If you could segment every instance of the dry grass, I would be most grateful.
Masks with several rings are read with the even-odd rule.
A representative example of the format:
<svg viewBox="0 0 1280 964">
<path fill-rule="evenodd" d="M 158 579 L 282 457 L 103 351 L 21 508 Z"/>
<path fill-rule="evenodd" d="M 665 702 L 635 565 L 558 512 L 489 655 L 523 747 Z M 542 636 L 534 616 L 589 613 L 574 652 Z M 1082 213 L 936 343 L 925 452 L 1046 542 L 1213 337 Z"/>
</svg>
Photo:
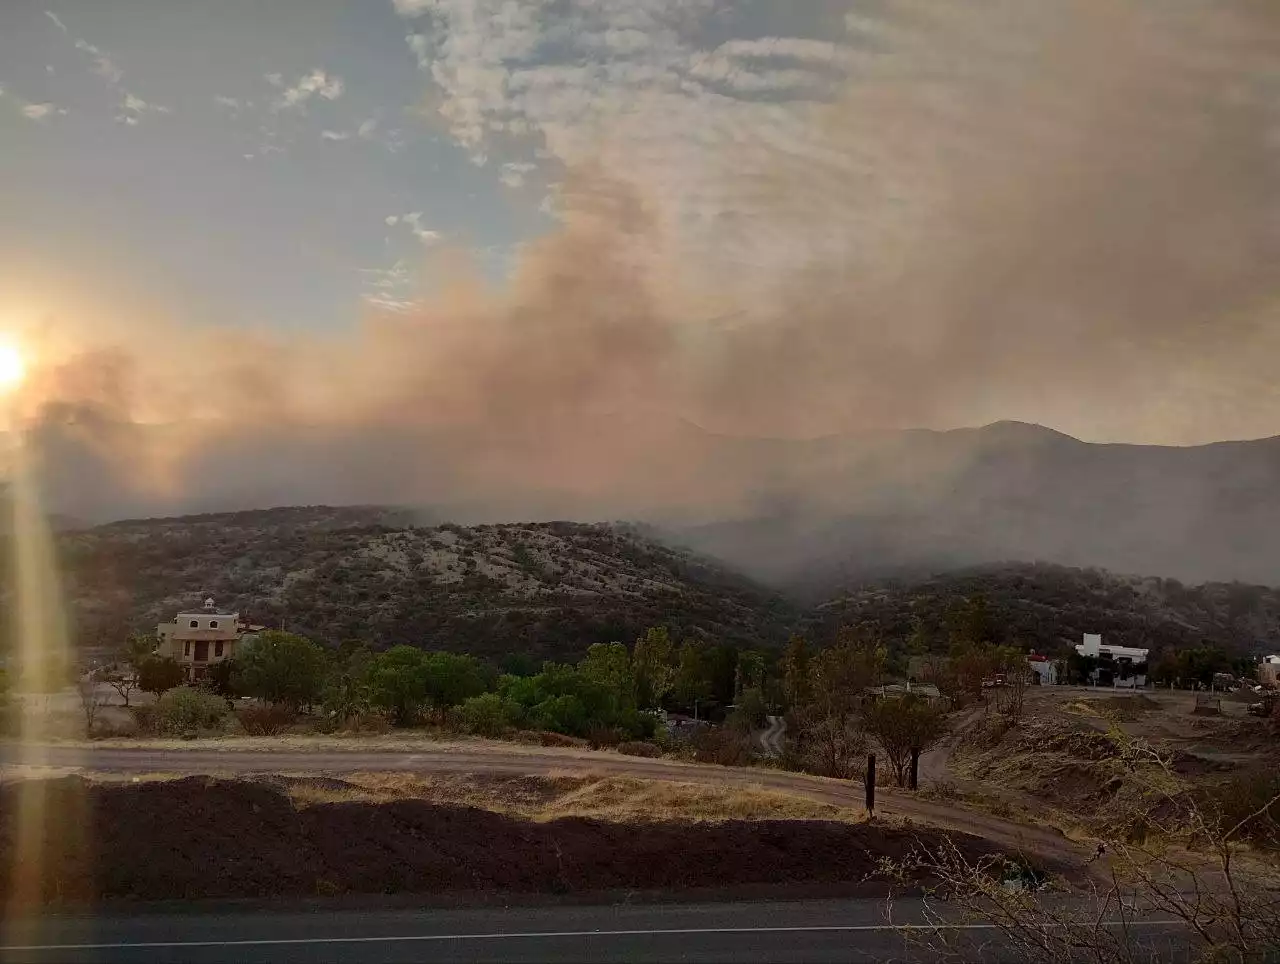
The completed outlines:
<svg viewBox="0 0 1280 964">
<path fill-rule="evenodd" d="M 442 775 L 425 778 L 420 775 L 393 773 L 364 773 L 341 780 L 309 778 L 278 778 L 296 805 L 307 806 L 321 803 L 415 799 L 450 805 L 476 807 L 541 821 L 570 817 L 587 817 L 615 822 L 638 823 L 668 820 L 702 821 L 779 819 L 861 821 L 863 812 L 818 802 L 803 797 L 755 787 L 740 788 L 595 775 Z"/>
</svg>

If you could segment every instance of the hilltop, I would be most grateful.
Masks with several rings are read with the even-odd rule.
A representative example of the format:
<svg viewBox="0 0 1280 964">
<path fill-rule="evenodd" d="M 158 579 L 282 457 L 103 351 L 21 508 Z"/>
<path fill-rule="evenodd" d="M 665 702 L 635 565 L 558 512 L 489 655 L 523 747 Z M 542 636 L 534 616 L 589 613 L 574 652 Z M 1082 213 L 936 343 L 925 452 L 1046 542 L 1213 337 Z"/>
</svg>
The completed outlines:
<svg viewBox="0 0 1280 964">
<path fill-rule="evenodd" d="M 776 594 L 696 554 L 660 545 L 635 526 L 560 522 L 465 526 L 419 526 L 410 512 L 372 507 L 339 508 L 319 506 L 127 521 L 61 534 L 58 541 L 81 645 L 107 646 L 209 596 L 258 623 L 289 628 L 330 644 L 352 637 L 383 646 L 403 642 L 494 657 L 518 651 L 534 658 L 576 658 L 593 642 L 635 639 L 648 625 L 667 624 L 677 637 L 688 634 L 755 645 L 782 640 L 798 613 Z"/>
</svg>

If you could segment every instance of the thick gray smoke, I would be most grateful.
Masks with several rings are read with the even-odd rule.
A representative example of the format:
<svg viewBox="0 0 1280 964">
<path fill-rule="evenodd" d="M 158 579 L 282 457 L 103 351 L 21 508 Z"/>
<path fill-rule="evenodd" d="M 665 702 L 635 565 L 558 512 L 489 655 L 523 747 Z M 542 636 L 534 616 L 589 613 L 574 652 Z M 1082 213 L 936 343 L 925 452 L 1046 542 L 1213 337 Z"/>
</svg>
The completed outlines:
<svg viewBox="0 0 1280 964">
<path fill-rule="evenodd" d="M 1274 298 L 1280 287 L 1280 11 L 1267 1 L 987 0 L 962 4 L 910 2 L 849 6 L 849 36 L 838 45 L 839 90 L 815 103 L 769 105 L 749 115 L 692 71 L 680 91 L 696 90 L 708 126 L 680 135 L 698 162 L 679 191 L 627 155 L 634 112 L 559 153 L 567 165 L 560 230 L 527 245 L 510 283 L 496 290 L 479 281 L 461 252 L 439 258 L 440 294 L 411 315 L 369 319 L 355 332 L 309 339 L 245 332 L 234 358 L 211 353 L 200 384 L 183 388 L 160 376 L 175 357 L 201 351 L 206 334 L 184 330 L 146 331 L 133 343 L 96 347 L 33 380 L 29 409 L 57 509 L 84 517 L 304 502 L 394 502 L 443 506 L 472 517 L 639 515 L 681 521 L 730 517 L 797 501 L 839 514 L 900 484 L 906 471 L 939 492 L 976 457 L 964 447 L 926 462 L 863 463 L 833 441 L 801 445 L 787 439 L 1024 419 L 1095 439 L 1179 443 L 1280 433 L 1280 407 L 1269 370 L 1280 340 Z"/>
</svg>

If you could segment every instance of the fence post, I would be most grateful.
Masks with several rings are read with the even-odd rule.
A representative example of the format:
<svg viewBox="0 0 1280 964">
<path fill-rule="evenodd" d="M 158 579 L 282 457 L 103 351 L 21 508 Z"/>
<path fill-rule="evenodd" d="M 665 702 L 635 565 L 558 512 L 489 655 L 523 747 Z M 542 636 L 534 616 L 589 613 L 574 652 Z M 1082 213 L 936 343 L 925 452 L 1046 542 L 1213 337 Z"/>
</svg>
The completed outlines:
<svg viewBox="0 0 1280 964">
<path fill-rule="evenodd" d="M 874 813 L 876 769 L 876 758 L 874 753 L 868 753 L 867 766 L 865 785 L 866 789 L 866 809 L 869 816 Z"/>
<path fill-rule="evenodd" d="M 919 748 L 912 747 L 911 752 L 910 785 L 910 789 L 914 791 L 918 789 L 918 769 L 920 752 Z"/>
</svg>

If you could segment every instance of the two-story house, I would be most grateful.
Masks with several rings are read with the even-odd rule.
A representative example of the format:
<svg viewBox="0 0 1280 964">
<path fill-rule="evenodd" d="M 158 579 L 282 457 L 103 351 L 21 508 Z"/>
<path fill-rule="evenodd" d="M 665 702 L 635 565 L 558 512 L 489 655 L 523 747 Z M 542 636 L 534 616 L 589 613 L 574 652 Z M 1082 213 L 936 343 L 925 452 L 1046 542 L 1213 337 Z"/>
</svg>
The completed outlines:
<svg viewBox="0 0 1280 964">
<path fill-rule="evenodd" d="M 171 657 L 185 668 L 188 680 L 198 680 L 206 675 L 210 665 L 233 657 L 247 627 L 240 622 L 239 614 L 218 609 L 211 598 L 205 600 L 202 610 L 178 613 L 174 620 L 158 624 L 156 633 L 159 643 L 156 654 Z"/>
</svg>

